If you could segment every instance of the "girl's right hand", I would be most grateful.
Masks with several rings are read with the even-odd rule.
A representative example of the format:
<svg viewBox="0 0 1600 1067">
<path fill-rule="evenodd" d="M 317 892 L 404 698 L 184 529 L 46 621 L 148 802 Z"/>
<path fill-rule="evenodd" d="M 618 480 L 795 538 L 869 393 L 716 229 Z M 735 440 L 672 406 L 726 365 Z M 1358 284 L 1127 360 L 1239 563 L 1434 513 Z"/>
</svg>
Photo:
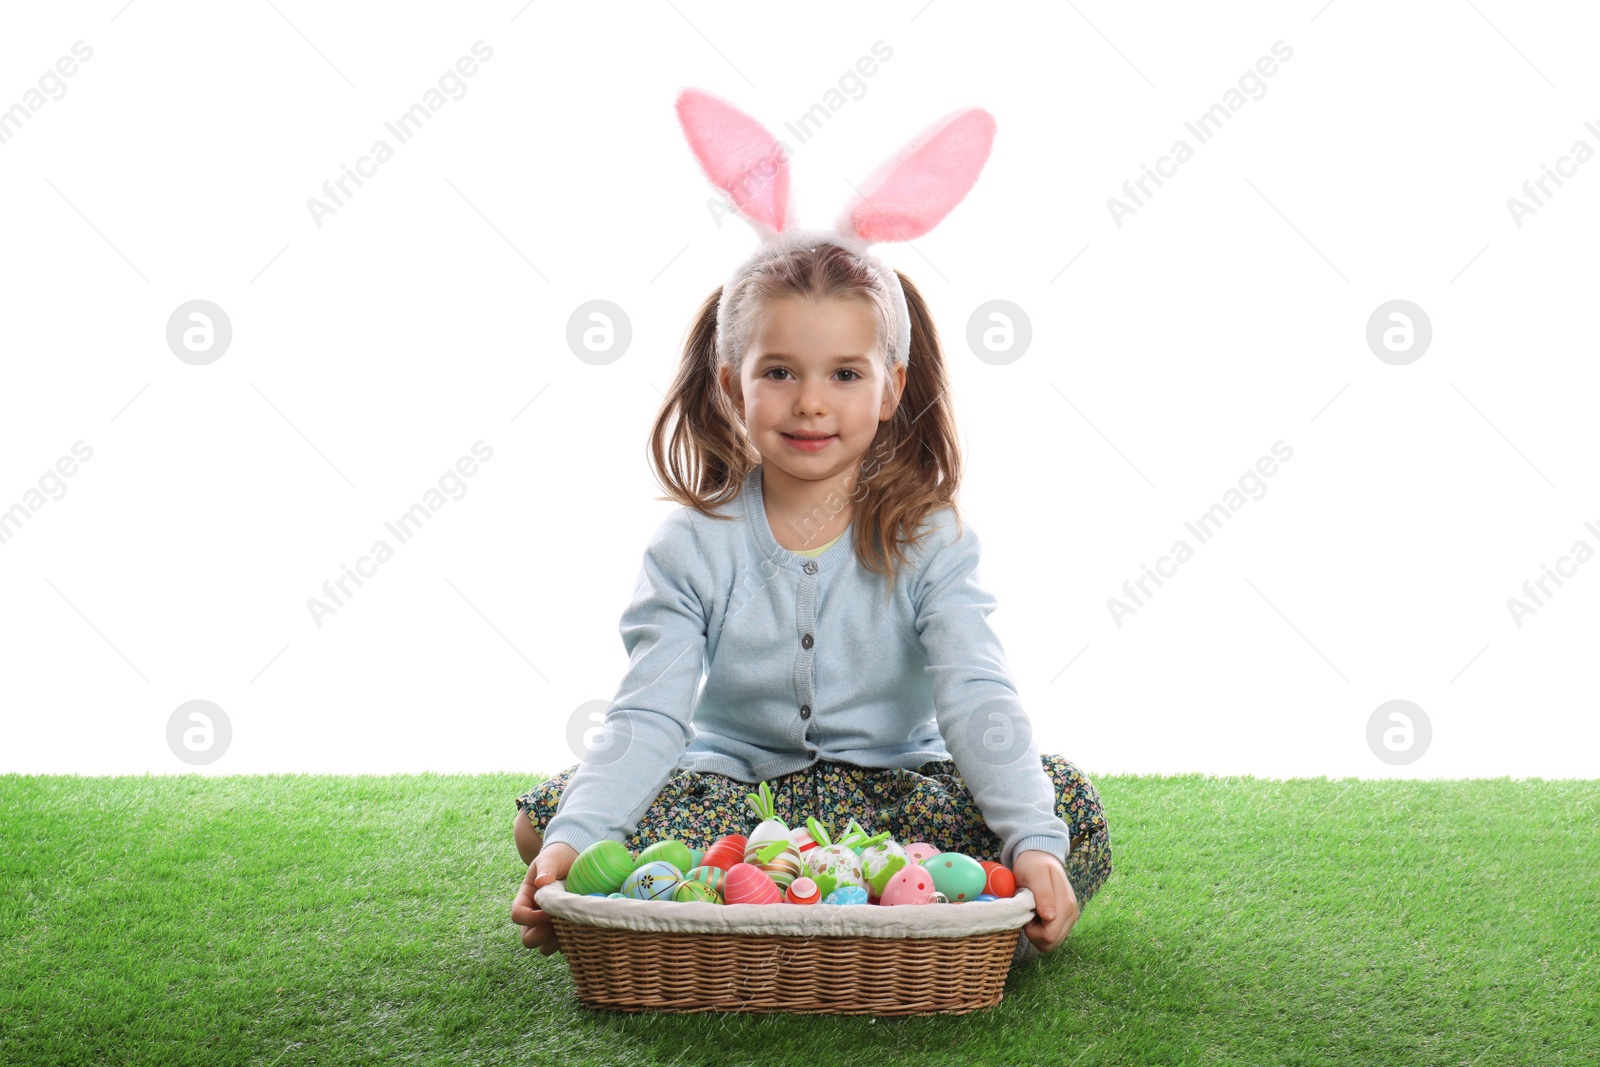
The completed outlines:
<svg viewBox="0 0 1600 1067">
<path fill-rule="evenodd" d="M 535 907 L 534 894 L 536 889 L 566 876 L 578 854 L 571 846 L 560 842 L 544 846 L 530 866 L 513 903 L 512 922 L 524 927 L 520 937 L 526 947 L 539 947 L 541 955 L 549 955 L 560 950 L 555 937 L 553 924 L 547 915 Z"/>
</svg>

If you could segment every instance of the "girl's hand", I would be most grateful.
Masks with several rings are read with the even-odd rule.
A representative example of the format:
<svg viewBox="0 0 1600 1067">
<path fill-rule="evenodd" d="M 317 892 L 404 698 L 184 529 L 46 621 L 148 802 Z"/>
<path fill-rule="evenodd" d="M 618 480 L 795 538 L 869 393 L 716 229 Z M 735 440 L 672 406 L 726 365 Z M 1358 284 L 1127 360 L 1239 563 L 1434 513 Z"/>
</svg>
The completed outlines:
<svg viewBox="0 0 1600 1067">
<path fill-rule="evenodd" d="M 566 876 L 578 854 L 571 846 L 560 842 L 544 846 L 529 867 L 525 878 L 514 900 L 511 917 L 513 922 L 524 927 L 520 938 L 526 947 L 539 947 L 541 955 L 549 955 L 560 950 L 556 941 L 553 924 L 543 911 L 535 908 L 534 895 L 536 889 Z"/>
<path fill-rule="evenodd" d="M 1041 953 L 1050 951 L 1063 942 L 1080 915 L 1079 905 L 1060 859 L 1051 853 L 1037 850 L 1029 850 L 1019 853 L 1014 860 L 1013 872 L 1018 887 L 1027 887 L 1034 894 L 1036 917 L 1024 927 L 1024 934 Z"/>
</svg>

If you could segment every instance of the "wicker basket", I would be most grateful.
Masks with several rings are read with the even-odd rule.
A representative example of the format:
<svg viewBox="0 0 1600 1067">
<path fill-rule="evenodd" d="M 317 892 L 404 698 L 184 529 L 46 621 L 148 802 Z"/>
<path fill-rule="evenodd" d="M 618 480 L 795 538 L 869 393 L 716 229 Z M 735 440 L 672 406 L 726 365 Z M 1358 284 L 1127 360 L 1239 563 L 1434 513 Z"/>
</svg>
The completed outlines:
<svg viewBox="0 0 1600 1067">
<path fill-rule="evenodd" d="M 920 906 L 740 905 L 584 897 L 567 892 L 561 880 L 538 889 L 535 903 L 551 917 L 559 946 L 569 964 L 580 1002 L 592 1008 L 628 1011 L 695 1012 L 764 1012 L 892 1015 L 961 1014 L 999 1004 L 1021 927 L 1033 918 L 1033 895 L 1024 887 L 1008 900 Z"/>
</svg>

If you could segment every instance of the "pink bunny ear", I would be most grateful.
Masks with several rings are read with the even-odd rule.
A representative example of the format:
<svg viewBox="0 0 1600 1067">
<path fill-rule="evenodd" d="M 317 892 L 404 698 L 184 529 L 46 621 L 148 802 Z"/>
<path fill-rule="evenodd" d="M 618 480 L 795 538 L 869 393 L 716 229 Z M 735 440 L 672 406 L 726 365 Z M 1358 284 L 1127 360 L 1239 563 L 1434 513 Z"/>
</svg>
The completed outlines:
<svg viewBox="0 0 1600 1067">
<path fill-rule="evenodd" d="M 932 125 L 877 170 L 862 184 L 860 197 L 852 204 L 838 228 L 866 242 L 907 241 L 924 235 L 935 226 L 970 192 L 989 156 L 996 128 L 994 116 L 979 107 L 955 111 Z"/>
<path fill-rule="evenodd" d="M 677 99 L 676 110 L 688 142 L 712 183 L 729 193 L 741 213 L 775 234 L 783 231 L 787 218 L 790 173 L 784 147 L 768 130 L 748 115 L 727 102 L 696 89 L 685 89 Z"/>
</svg>

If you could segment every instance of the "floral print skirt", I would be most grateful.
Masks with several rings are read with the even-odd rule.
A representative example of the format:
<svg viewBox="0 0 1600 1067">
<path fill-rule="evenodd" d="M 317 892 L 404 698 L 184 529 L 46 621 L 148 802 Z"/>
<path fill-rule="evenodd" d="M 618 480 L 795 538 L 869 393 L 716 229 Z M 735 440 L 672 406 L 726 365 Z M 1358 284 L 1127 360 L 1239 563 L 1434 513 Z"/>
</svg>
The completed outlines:
<svg viewBox="0 0 1600 1067">
<path fill-rule="evenodd" d="M 944 851 L 956 851 L 981 860 L 999 860 L 1002 843 L 990 829 L 951 760 L 928 762 L 916 770 L 870 768 L 827 760 L 770 781 L 776 816 L 794 827 L 813 814 L 832 831 L 841 832 L 852 817 L 872 834 L 887 831 L 900 843 L 927 842 Z M 758 821 L 746 799 L 756 786 L 717 773 L 681 771 L 670 777 L 624 844 L 635 852 L 660 839 L 673 838 L 702 849 L 726 834 L 745 833 Z M 1056 813 L 1068 826 L 1072 837 L 1065 870 L 1081 908 L 1085 905 L 1113 871 L 1106 817 L 1096 788 L 1082 772 L 1062 756 L 1044 754 L 1041 761 L 1056 790 Z M 578 768 L 572 766 L 516 798 L 517 811 L 524 812 L 542 836 L 571 774 Z"/>
</svg>

